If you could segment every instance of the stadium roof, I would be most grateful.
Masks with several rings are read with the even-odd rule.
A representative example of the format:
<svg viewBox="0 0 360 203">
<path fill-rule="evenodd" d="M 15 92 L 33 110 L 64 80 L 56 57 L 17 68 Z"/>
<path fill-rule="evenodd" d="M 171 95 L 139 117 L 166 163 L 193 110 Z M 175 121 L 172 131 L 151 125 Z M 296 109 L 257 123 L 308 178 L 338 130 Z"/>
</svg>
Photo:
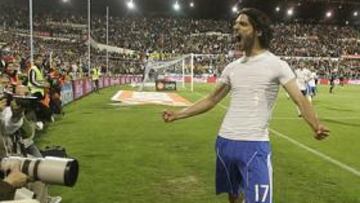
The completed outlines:
<svg viewBox="0 0 360 203">
<path fill-rule="evenodd" d="M 91 0 L 92 8 L 92 12 L 99 15 L 105 15 L 105 7 L 110 6 L 110 15 L 117 16 L 170 16 L 177 16 L 199 18 L 226 19 L 230 19 L 236 15 L 231 10 L 234 5 L 239 9 L 246 7 L 255 7 L 265 12 L 277 21 L 289 21 L 300 20 L 329 23 L 338 23 L 342 24 L 348 21 L 353 24 L 360 24 L 360 0 L 133 0 L 137 8 L 136 10 L 128 10 L 126 4 L 128 0 Z M 65 10 L 71 12 L 78 12 L 86 16 L 87 0 L 67 0 L 68 2 L 64 4 L 63 0 L 33 0 L 35 13 L 40 11 Z M 13 4 L 21 6 L 27 6 L 28 0 L 1 0 L 0 4 Z M 172 9 L 172 5 L 177 1 L 182 8 L 177 12 Z M 290 17 L 286 15 L 286 10 L 293 7 L 294 15 Z M 326 11 L 331 11 L 333 14 L 331 18 L 326 18 Z M 190 7 L 190 2 L 194 2 L 194 7 Z M 359 12 L 357 16 L 353 16 L 355 11 Z M 274 10 L 279 6 L 279 11 Z"/>
</svg>

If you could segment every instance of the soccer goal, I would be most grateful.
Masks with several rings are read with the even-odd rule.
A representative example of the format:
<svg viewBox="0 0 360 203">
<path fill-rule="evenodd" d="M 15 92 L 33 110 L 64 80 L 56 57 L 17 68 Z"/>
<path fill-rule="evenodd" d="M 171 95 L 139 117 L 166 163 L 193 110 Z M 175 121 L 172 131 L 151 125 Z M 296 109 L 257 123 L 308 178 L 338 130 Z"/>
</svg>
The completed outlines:
<svg viewBox="0 0 360 203">
<path fill-rule="evenodd" d="M 187 54 L 189 55 L 184 55 L 168 61 L 155 61 L 149 58 L 145 63 L 144 74 L 144 78 L 143 83 L 139 86 L 139 91 L 150 90 L 154 90 L 154 88 L 160 88 L 155 86 L 155 84 L 162 84 L 161 89 L 168 83 L 176 84 L 176 89 L 180 89 L 194 91 L 193 77 L 194 78 L 194 54 Z M 165 83 L 157 83 L 162 80 Z"/>
</svg>

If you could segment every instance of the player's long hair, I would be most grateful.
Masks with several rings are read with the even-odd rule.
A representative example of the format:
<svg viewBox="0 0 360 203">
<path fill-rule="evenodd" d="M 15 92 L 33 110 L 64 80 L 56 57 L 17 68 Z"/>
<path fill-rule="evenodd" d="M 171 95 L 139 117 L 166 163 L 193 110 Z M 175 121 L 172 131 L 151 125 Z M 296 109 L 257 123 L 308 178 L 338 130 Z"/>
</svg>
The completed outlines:
<svg viewBox="0 0 360 203">
<path fill-rule="evenodd" d="M 259 37 L 259 41 L 262 48 L 268 49 L 270 47 L 270 43 L 273 37 L 273 31 L 271 27 L 271 23 L 272 23 L 270 19 L 266 14 L 261 11 L 254 8 L 245 8 L 240 11 L 239 15 L 244 14 L 248 16 L 250 22 L 254 28 L 259 33 L 261 33 Z"/>
</svg>

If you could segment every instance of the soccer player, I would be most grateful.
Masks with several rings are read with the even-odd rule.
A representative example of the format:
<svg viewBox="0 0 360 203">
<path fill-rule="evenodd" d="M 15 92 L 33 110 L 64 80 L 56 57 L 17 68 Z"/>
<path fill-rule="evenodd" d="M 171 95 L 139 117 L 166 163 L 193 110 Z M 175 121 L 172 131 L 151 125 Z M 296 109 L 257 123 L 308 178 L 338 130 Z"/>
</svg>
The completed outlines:
<svg viewBox="0 0 360 203">
<path fill-rule="evenodd" d="M 217 158 L 216 173 L 216 194 L 228 193 L 229 203 L 240 202 L 244 199 L 246 203 L 252 203 L 259 202 L 268 203 L 272 202 L 272 179 L 271 150 L 269 142 L 269 132 L 268 128 L 272 110 L 280 85 L 283 86 L 300 109 L 304 118 L 313 130 L 315 139 L 321 140 L 329 135 L 329 131 L 318 119 L 310 103 L 302 94 L 297 86 L 295 76 L 288 64 L 268 51 L 272 35 L 269 19 L 263 12 L 251 8 L 241 10 L 235 22 L 234 31 L 238 41 L 239 49 L 245 53 L 243 57 L 227 65 L 222 74 L 219 83 L 214 91 L 205 98 L 197 102 L 193 105 L 180 111 L 165 110 L 162 115 L 165 122 L 169 122 L 194 116 L 205 112 L 211 109 L 224 98 L 231 91 L 231 100 L 230 105 L 222 124 L 216 142 L 216 154 Z"/>
<path fill-rule="evenodd" d="M 295 71 L 297 83 L 302 93 L 305 97 L 307 96 L 309 91 L 308 90 L 308 83 L 310 80 L 311 76 L 311 72 L 306 68 L 305 69 L 305 64 L 302 62 L 300 62 L 300 63 L 296 70 Z"/>
<path fill-rule="evenodd" d="M 318 76 L 317 75 L 314 69 L 315 68 L 311 68 L 311 72 L 310 77 L 308 84 L 310 88 L 310 96 L 312 97 L 316 96 L 316 87 L 317 83 L 316 85 L 317 82 L 316 81 Z"/>
<path fill-rule="evenodd" d="M 295 71 L 296 78 L 297 84 L 302 94 L 311 102 L 311 98 L 309 92 L 310 92 L 309 89 L 308 83 L 310 79 L 311 75 L 311 73 L 305 66 L 304 62 L 301 61 L 298 65 Z M 301 111 L 297 105 L 296 109 L 297 107 L 298 116 L 300 117 L 302 116 Z"/>
</svg>

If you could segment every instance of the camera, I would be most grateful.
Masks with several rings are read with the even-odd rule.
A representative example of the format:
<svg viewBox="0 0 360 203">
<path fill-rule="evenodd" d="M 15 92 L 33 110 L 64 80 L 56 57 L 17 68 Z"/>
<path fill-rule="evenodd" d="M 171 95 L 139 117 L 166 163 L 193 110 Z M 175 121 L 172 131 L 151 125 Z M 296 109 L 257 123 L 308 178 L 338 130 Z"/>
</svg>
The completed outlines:
<svg viewBox="0 0 360 203">
<path fill-rule="evenodd" d="M 16 101 L 15 102 L 18 106 L 23 108 L 26 109 L 31 109 L 32 107 L 32 102 L 36 100 L 37 98 L 30 95 L 18 95 L 7 89 L 3 89 L 1 90 L 0 91 L 0 100 L 5 99 L 6 99 L 6 104 L 9 106 L 12 101 Z"/>
<path fill-rule="evenodd" d="M 14 167 L 19 167 L 20 171 L 26 174 L 34 180 L 38 180 L 48 184 L 52 184 L 66 186 L 70 187 L 74 186 L 77 180 L 78 175 L 79 167 L 78 161 L 75 159 L 52 157 L 49 156 L 44 158 L 29 158 L 13 156 L 1 158 L 0 166 L 0 170 L 5 172 Z"/>
</svg>

